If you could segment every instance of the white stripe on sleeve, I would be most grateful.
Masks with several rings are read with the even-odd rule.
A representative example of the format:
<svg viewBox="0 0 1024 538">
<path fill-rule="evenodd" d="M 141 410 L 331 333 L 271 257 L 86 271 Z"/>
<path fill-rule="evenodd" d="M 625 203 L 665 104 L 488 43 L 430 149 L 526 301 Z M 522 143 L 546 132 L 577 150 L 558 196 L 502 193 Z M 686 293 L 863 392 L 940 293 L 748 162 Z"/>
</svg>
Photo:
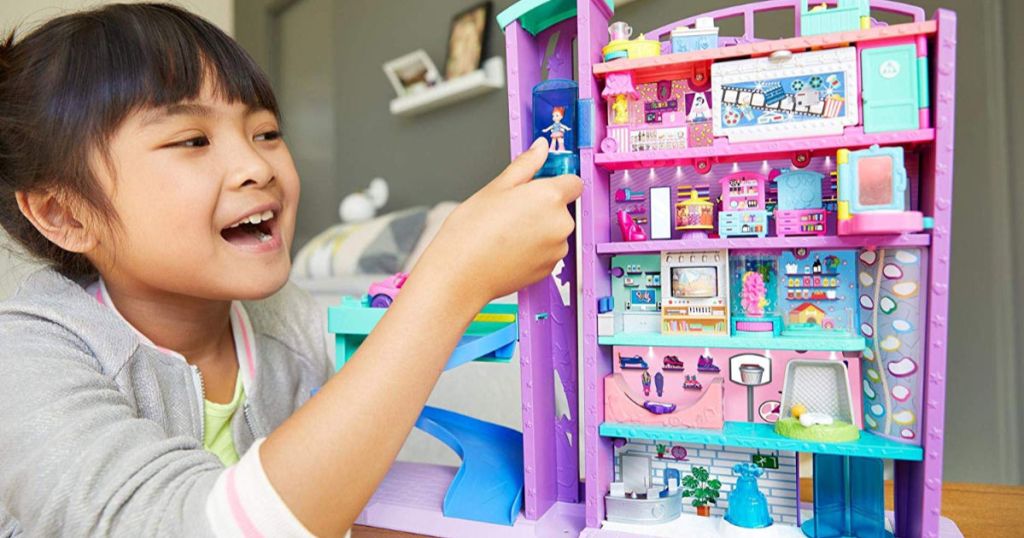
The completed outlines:
<svg viewBox="0 0 1024 538">
<path fill-rule="evenodd" d="M 257 440 L 236 465 L 227 468 L 218 479 L 207 501 L 206 510 L 211 527 L 217 537 L 273 538 L 282 537 L 298 537 L 307 538 L 313 536 L 293 514 L 274 489 L 263 470 L 259 455 L 259 449 L 263 438 Z"/>
</svg>

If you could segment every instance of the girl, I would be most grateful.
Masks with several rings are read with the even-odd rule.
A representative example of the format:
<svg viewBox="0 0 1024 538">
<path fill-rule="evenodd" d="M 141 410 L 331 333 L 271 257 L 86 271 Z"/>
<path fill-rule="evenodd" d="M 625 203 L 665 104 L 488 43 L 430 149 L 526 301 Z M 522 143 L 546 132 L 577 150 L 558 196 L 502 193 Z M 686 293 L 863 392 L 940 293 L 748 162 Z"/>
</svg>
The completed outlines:
<svg viewBox="0 0 1024 538">
<path fill-rule="evenodd" d="M 465 327 L 484 304 L 548 275 L 555 262 L 566 254 L 573 223 L 566 207 L 582 190 L 574 176 L 530 182 L 547 155 L 542 139 L 454 212 L 416 266 L 395 303 L 346 368 L 333 377 L 323 341 L 323 323 L 312 300 L 287 283 L 300 180 L 280 132 L 278 107 L 265 76 L 235 42 L 205 21 L 171 5 L 114 5 L 55 19 L 16 42 L 13 35 L 0 45 L 0 223 L 15 240 L 52 266 L 30 276 L 12 299 L 0 306 L 0 535 L 262 536 L 340 535 L 348 529 L 390 466 Z"/>
</svg>

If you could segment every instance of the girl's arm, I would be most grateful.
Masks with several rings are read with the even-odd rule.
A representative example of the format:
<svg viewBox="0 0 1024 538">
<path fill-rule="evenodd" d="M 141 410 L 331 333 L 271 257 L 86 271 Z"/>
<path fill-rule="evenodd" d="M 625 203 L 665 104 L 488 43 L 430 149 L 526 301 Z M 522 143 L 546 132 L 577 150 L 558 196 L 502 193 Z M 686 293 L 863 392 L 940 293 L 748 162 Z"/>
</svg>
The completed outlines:
<svg viewBox="0 0 1024 538">
<path fill-rule="evenodd" d="M 539 139 L 496 179 L 457 208 L 420 260 L 387 313 L 345 367 L 310 400 L 266 439 L 259 449 L 263 468 L 275 490 L 296 517 L 316 535 L 339 535 L 350 527 L 389 469 L 439 377 L 448 358 L 471 320 L 489 300 L 512 292 L 549 275 L 555 263 L 568 253 L 567 237 L 575 226 L 566 206 L 579 196 L 583 185 L 575 175 L 530 182 L 547 157 L 547 141 Z"/>
</svg>

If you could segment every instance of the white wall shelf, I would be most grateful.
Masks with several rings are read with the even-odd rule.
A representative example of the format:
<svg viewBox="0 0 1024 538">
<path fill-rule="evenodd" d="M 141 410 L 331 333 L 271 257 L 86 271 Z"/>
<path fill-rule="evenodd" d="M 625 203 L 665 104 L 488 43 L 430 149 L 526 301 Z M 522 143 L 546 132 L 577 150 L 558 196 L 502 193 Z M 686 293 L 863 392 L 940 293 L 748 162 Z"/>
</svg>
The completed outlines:
<svg viewBox="0 0 1024 538">
<path fill-rule="evenodd" d="M 412 116 L 462 101 L 505 86 L 505 65 L 502 57 L 492 57 L 484 62 L 480 69 L 454 79 L 443 81 L 434 86 L 413 94 L 396 98 L 390 101 L 390 113 L 397 116 Z"/>
</svg>

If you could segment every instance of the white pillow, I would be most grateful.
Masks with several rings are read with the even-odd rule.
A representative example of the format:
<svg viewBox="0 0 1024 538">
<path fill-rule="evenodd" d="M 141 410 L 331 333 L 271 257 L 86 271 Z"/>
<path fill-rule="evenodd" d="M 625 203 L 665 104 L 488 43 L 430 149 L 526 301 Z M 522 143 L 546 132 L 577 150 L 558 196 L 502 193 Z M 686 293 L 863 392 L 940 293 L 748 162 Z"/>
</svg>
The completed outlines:
<svg viewBox="0 0 1024 538">
<path fill-rule="evenodd" d="M 301 278 L 328 278 L 370 273 L 381 274 L 393 274 L 404 268 L 424 229 L 428 212 L 427 207 L 415 207 L 406 210 L 390 213 L 365 222 L 334 225 L 317 235 L 301 248 L 294 261 L 292 275 Z"/>
<path fill-rule="evenodd" d="M 460 203 L 452 201 L 447 201 L 436 204 L 427 214 L 425 225 L 417 243 L 408 257 L 403 272 L 410 272 L 413 267 L 437 233 L 448 216 Z"/>
</svg>

